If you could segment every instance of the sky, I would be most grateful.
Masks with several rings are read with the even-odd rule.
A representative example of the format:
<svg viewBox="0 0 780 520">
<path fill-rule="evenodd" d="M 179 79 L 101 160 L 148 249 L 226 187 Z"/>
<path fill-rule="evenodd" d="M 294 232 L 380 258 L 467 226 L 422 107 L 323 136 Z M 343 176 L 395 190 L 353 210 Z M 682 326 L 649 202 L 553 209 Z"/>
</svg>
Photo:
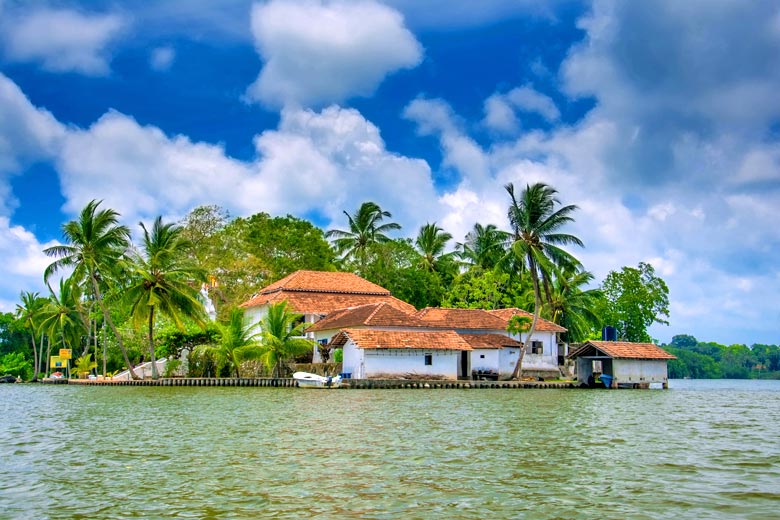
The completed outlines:
<svg viewBox="0 0 780 520">
<path fill-rule="evenodd" d="M 579 206 L 569 232 L 581 238 L 586 246 L 572 251 L 600 283 L 610 271 L 649 262 L 670 287 L 670 326 L 652 326 L 651 336 L 666 343 L 677 333 L 722 343 L 780 343 L 780 5 L 775 1 L 686 0 L 622 1 L 448 0 L 329 1 L 311 0 L 172 0 L 153 2 L 122 0 L 0 0 L 0 260 L 4 265 L 0 311 L 13 311 L 22 290 L 48 293 L 41 276 L 50 261 L 41 251 L 62 239 L 60 227 L 93 198 L 120 212 L 122 222 L 134 229 L 158 216 L 177 221 L 198 205 L 217 204 L 237 217 L 262 212 L 307 218 L 324 228 L 345 228 L 344 211 L 353 212 L 365 200 L 375 201 L 403 226 L 400 236 L 415 236 L 421 225 L 434 221 L 460 241 L 476 222 L 508 229 L 506 184 L 548 183 L 557 189 L 561 203 Z"/>
</svg>

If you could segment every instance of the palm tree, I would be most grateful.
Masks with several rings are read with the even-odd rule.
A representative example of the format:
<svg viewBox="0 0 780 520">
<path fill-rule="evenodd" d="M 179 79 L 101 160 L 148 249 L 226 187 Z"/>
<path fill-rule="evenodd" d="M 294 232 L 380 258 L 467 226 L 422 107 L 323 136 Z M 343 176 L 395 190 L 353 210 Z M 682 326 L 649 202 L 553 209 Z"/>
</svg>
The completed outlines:
<svg viewBox="0 0 780 520">
<path fill-rule="evenodd" d="M 364 202 L 353 216 L 344 211 L 348 219 L 349 231 L 333 229 L 326 232 L 326 238 L 334 238 L 333 243 L 337 251 L 345 259 L 351 258 L 357 260 L 360 265 L 361 271 L 365 269 L 369 249 L 374 244 L 387 242 L 391 240 L 385 233 L 389 231 L 402 229 L 400 225 L 393 222 L 381 223 L 383 219 L 392 217 L 391 212 L 383 211 L 375 202 Z"/>
<path fill-rule="evenodd" d="M 599 289 L 581 289 L 592 282 L 594 275 L 588 271 L 580 270 L 556 269 L 552 285 L 552 303 L 547 305 L 545 309 L 551 320 L 567 329 L 564 336 L 568 343 L 586 340 L 590 332 L 600 323 L 596 308 L 603 295 Z"/>
<path fill-rule="evenodd" d="M 513 230 L 513 242 L 511 248 L 516 259 L 521 262 L 530 274 L 534 292 L 534 315 L 527 337 L 529 341 L 535 331 L 541 309 L 541 296 L 540 279 L 548 279 L 554 265 L 574 265 L 578 263 L 571 255 L 558 246 L 571 244 L 583 246 L 580 239 L 570 234 L 560 233 L 560 229 L 566 224 L 574 220 L 570 215 L 578 208 L 574 204 L 555 209 L 560 202 L 556 196 L 557 190 L 543 183 L 538 183 L 526 186 L 519 198 L 515 197 L 514 185 L 510 183 L 504 187 L 510 196 L 511 202 L 508 212 L 508 217 Z M 522 348 L 512 378 L 520 378 L 525 348 Z"/>
<path fill-rule="evenodd" d="M 22 291 L 20 295 L 21 304 L 17 304 L 16 311 L 17 318 L 23 322 L 25 329 L 29 330 L 33 352 L 34 364 L 34 373 L 31 381 L 37 381 L 41 363 L 35 338 L 36 333 L 40 330 L 39 324 L 41 316 L 41 311 L 48 301 L 44 298 L 41 298 L 37 292 L 34 293 Z M 40 351 L 41 357 L 44 352 Z"/>
<path fill-rule="evenodd" d="M 146 322 L 152 368 L 152 379 L 158 379 L 154 342 L 154 327 L 157 314 L 162 314 L 170 318 L 180 329 L 184 329 L 182 317 L 194 319 L 200 326 L 205 326 L 205 313 L 196 285 L 192 283 L 205 281 L 205 273 L 188 262 L 184 253 L 190 248 L 189 242 L 182 237 L 183 228 L 172 223 L 163 224 L 161 217 L 157 217 L 150 232 L 143 223 L 139 223 L 143 231 L 143 252 L 133 251 L 131 255 L 131 282 L 124 295 L 131 304 L 131 315 L 137 327 Z"/>
<path fill-rule="evenodd" d="M 81 307 L 81 289 L 74 278 L 60 279 L 59 292 L 55 293 L 50 287 L 51 294 L 47 304 L 40 310 L 40 328 L 53 338 L 58 338 L 61 344 L 61 348 L 72 349 L 80 343 L 81 339 L 87 330 L 87 326 L 83 319 L 83 315 Z"/>
<path fill-rule="evenodd" d="M 427 271 L 436 271 L 440 261 L 450 256 L 450 254 L 445 254 L 444 250 L 448 241 L 452 239 L 452 235 L 436 225 L 435 221 L 434 223 L 427 223 L 421 227 L 415 242 L 417 249 L 421 256 L 420 266 Z"/>
<path fill-rule="evenodd" d="M 91 285 L 93 295 L 101 310 L 105 321 L 109 326 L 118 343 L 126 365 L 132 378 L 139 379 L 130 362 L 121 336 L 102 297 L 99 280 L 107 280 L 129 244 L 130 231 L 127 227 L 118 224 L 118 213 L 111 209 L 97 209 L 102 201 L 91 200 L 81 211 L 78 220 L 70 221 L 63 226 L 63 234 L 68 244 L 50 247 L 44 250 L 45 255 L 58 259 L 47 267 L 44 273 L 44 279 L 48 280 L 54 273 L 64 268 L 73 268 L 74 275 L 80 280 L 87 279 Z"/>
<path fill-rule="evenodd" d="M 500 230 L 493 223 L 486 226 L 476 223 L 473 229 L 465 236 L 465 242 L 456 244 L 456 249 L 460 258 L 471 265 L 477 266 L 486 271 L 492 269 L 498 265 L 501 260 L 506 254 L 506 247 L 511 235 L 510 233 Z"/>
<path fill-rule="evenodd" d="M 263 352 L 259 345 L 259 339 L 261 334 L 258 329 L 258 324 L 248 325 L 244 324 L 244 311 L 239 308 L 233 308 L 230 313 L 228 323 L 220 326 L 221 335 L 219 342 L 215 345 L 199 345 L 195 351 L 198 355 L 208 352 L 213 353 L 218 366 L 229 365 L 233 367 L 236 377 L 240 379 L 240 368 L 241 362 L 251 359 L 257 359 L 261 357 Z"/>
<path fill-rule="evenodd" d="M 271 370 L 274 377 L 278 377 L 281 362 L 291 357 L 305 353 L 313 348 L 313 342 L 303 338 L 305 324 L 301 320 L 302 315 L 291 312 L 285 300 L 274 304 L 270 305 L 267 313 L 261 321 L 262 341 L 260 346 L 261 358 L 267 369 Z"/>
</svg>

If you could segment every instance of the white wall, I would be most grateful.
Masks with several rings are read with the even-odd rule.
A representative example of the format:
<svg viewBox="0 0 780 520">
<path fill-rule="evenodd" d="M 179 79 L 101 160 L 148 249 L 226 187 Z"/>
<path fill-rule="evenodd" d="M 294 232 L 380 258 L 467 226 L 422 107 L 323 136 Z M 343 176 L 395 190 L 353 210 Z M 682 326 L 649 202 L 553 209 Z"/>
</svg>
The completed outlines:
<svg viewBox="0 0 780 520">
<path fill-rule="evenodd" d="M 343 348 L 342 372 L 352 374 L 351 378 L 360 379 L 365 378 L 364 361 L 364 350 L 357 348 L 353 342 L 349 339 Z"/>
<path fill-rule="evenodd" d="M 662 360 L 614 359 L 613 364 L 614 376 L 619 383 L 664 383 L 668 381 L 667 368 L 667 360 Z"/>
<path fill-rule="evenodd" d="M 541 341 L 543 344 L 543 352 L 541 355 L 537 354 L 532 354 L 527 351 L 523 359 L 523 369 L 550 369 L 554 370 L 558 368 L 558 345 L 556 332 L 549 332 L 535 331 L 531 340 L 536 341 Z M 519 335 L 509 335 L 514 339 L 521 341 L 526 345 L 531 345 L 527 340 L 527 334 L 523 333 Z"/>
<path fill-rule="evenodd" d="M 501 349 L 475 349 L 470 352 L 470 360 L 471 370 L 490 370 L 498 372 L 500 364 L 499 358 Z"/>
<path fill-rule="evenodd" d="M 407 374 L 438 376 L 456 380 L 458 376 L 458 366 L 460 358 L 460 351 L 452 350 L 393 349 L 365 349 L 364 353 L 365 377 L 374 377 L 385 374 L 401 376 Z M 424 365 L 424 354 L 432 354 L 432 365 Z"/>
</svg>

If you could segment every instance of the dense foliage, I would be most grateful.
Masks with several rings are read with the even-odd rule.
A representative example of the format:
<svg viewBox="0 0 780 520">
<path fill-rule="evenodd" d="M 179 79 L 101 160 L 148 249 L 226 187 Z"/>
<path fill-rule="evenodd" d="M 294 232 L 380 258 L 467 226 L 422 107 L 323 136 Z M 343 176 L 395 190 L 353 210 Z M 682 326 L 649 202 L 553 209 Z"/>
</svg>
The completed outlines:
<svg viewBox="0 0 780 520">
<path fill-rule="evenodd" d="M 252 337 L 251 331 L 241 331 L 235 309 L 261 288 L 299 269 L 352 271 L 390 290 L 395 296 L 419 308 L 434 306 L 484 308 L 519 307 L 568 328 L 564 340 L 574 343 L 599 337 L 602 326 L 616 326 L 621 340 L 651 341 L 646 329 L 653 323 L 668 323 L 668 288 L 649 263 L 613 270 L 600 285 L 566 248 L 583 244 L 564 229 L 574 220 L 576 205 L 561 205 L 555 188 L 536 183 L 519 189 L 506 185 L 509 229 L 503 230 L 492 223 L 476 223 L 460 242 L 436 222 L 423 225 L 408 239 L 389 211 L 370 201 L 344 211 L 344 222 L 327 231 L 304 219 L 263 213 L 235 218 L 218 206 L 198 206 L 176 225 L 157 219 L 149 230 L 143 225 L 139 245 L 132 244 L 130 230 L 121 223 L 121 215 L 93 200 L 74 220 L 64 225 L 64 243 L 46 250 L 54 261 L 44 274 L 48 282 L 55 274 L 71 274 L 54 283 L 50 295 L 22 293 L 16 314 L 0 314 L 0 366 L 29 380 L 37 370 L 48 374 L 48 359 L 62 348 L 72 348 L 74 359 L 90 355 L 94 373 L 110 373 L 156 357 L 175 357 L 190 353 L 189 373 L 201 375 L 227 375 L 239 373 L 242 360 L 257 359 L 272 373 L 301 349 L 283 329 L 298 325 L 288 314 L 276 316 L 274 337 Z M 679 341 L 667 347 L 680 358 L 669 366 L 673 375 L 684 377 L 749 377 L 758 371 L 777 373 L 777 346 L 729 347 Z M 204 322 L 201 304 L 209 300 L 215 306 L 218 323 Z"/>
</svg>

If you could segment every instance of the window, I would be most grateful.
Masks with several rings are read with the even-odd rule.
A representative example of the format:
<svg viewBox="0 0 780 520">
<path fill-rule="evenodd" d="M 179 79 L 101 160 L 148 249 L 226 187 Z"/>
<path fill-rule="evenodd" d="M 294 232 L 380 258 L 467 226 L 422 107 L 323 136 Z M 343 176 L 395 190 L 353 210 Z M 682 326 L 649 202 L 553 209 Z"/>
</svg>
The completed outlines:
<svg viewBox="0 0 780 520">
<path fill-rule="evenodd" d="M 483 355 L 482 353 L 480 356 L 480 359 L 484 359 L 485 357 L 484 353 Z"/>
<path fill-rule="evenodd" d="M 541 355 L 543 352 L 543 342 L 539 341 L 531 341 L 529 345 L 526 348 L 526 353 L 531 354 L 537 354 Z"/>
<path fill-rule="evenodd" d="M 424 364 L 427 366 L 431 366 L 432 364 L 432 354 L 425 354 L 424 357 Z"/>
</svg>

